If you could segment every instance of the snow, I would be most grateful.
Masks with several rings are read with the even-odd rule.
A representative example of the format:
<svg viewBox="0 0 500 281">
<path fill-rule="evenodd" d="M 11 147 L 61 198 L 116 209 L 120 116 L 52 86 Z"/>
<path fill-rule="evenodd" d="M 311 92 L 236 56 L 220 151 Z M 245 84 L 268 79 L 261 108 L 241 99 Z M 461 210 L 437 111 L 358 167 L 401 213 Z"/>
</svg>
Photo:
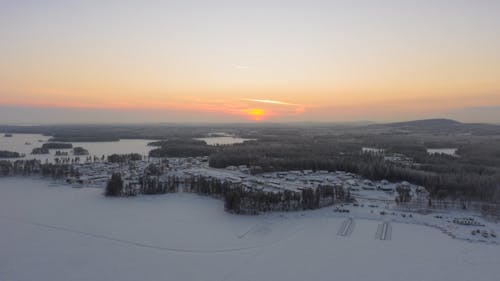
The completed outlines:
<svg viewBox="0 0 500 281">
<path fill-rule="evenodd" d="M 195 139 L 200 140 L 207 142 L 206 143 L 209 145 L 230 145 L 240 143 L 242 143 L 246 141 L 253 140 L 255 139 L 252 139 L 240 138 L 232 136 L 211 136 L 213 137 L 197 138 Z"/>
<path fill-rule="evenodd" d="M 428 148 L 427 151 L 427 153 L 432 154 L 443 154 L 453 156 L 457 156 L 457 154 L 456 153 L 458 149 L 456 148 L 439 148 L 431 149 L 433 148 Z"/>
<path fill-rule="evenodd" d="M 304 212 L 274 213 L 258 216 L 238 216 L 223 212 L 223 201 L 185 193 L 129 198 L 104 198 L 102 189 L 86 188 L 76 189 L 35 178 L 0 178 L 0 281 L 49 280 L 55 281 L 64 280 L 242 280 L 409 280 L 496 280 L 499 274 L 500 249 L 498 244 L 476 243 L 453 239 L 436 228 L 405 222 L 400 216 L 383 216 L 366 214 L 367 208 L 344 206 L 352 210 L 349 214 L 331 212 L 334 207 Z M 390 221 L 392 234 L 389 240 L 375 240 L 377 226 L 385 221 Z M 343 223 L 351 215 L 354 222 L 351 230 L 345 237 L 337 234 Z M 443 219 L 415 214 L 414 220 L 436 223 Z"/>
</svg>

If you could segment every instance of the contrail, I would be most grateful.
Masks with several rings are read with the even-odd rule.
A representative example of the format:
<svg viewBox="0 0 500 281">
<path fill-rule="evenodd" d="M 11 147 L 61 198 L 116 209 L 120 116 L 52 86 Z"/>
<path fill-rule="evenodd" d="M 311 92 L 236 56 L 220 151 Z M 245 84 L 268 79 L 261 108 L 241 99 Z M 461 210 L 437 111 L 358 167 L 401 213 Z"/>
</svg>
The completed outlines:
<svg viewBox="0 0 500 281">
<path fill-rule="evenodd" d="M 237 69 L 248 69 L 251 67 L 244 65 L 235 65 L 234 67 Z"/>
<path fill-rule="evenodd" d="M 273 100 L 261 99 L 245 99 L 243 100 L 249 101 L 262 103 L 275 104 L 280 105 L 295 106 L 299 106 L 296 104 L 286 102 Z"/>
</svg>

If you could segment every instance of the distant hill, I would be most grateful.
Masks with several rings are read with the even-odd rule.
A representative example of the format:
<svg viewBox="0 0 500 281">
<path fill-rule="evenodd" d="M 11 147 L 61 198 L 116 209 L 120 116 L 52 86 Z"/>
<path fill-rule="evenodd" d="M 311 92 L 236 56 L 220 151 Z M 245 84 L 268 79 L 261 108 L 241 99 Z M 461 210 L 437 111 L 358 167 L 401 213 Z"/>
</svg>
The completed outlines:
<svg viewBox="0 0 500 281">
<path fill-rule="evenodd" d="M 422 120 L 417 120 L 402 122 L 391 123 L 387 124 L 387 125 L 395 127 L 416 127 L 427 128 L 438 127 L 455 126 L 459 126 L 464 124 L 462 123 L 454 120 L 448 119 L 426 119 Z"/>
<path fill-rule="evenodd" d="M 376 129 L 383 129 L 394 130 L 402 132 L 415 133 L 466 133 L 478 135 L 495 135 L 500 134 L 500 125 L 476 123 L 462 123 L 458 121 L 449 119 L 425 119 L 423 120 L 418 120 L 372 125 L 368 126 L 369 128 Z"/>
<path fill-rule="evenodd" d="M 64 142 L 111 141 L 134 138 L 149 139 L 163 139 L 175 137 L 191 138 L 202 137 L 210 133 L 223 131 L 242 136 L 247 135 L 249 131 L 256 131 L 264 134 L 277 135 L 286 135 L 315 134 L 323 135 L 332 133 L 337 134 L 351 133 L 356 134 L 360 133 L 367 134 L 373 133 L 378 134 L 432 134 L 436 135 L 447 134 L 466 134 L 490 136 L 495 135 L 500 135 L 500 125 L 476 123 L 463 123 L 449 119 L 426 119 L 382 124 L 370 124 L 366 122 L 350 122 L 338 123 L 316 122 L 279 123 L 239 124 L 205 124 L 201 125 L 185 124 L 123 124 L 93 125 L 89 124 L 61 125 L 18 126 L 10 125 L 0 125 L 0 134 L 7 133 L 17 134 L 22 133 L 43 134 L 47 136 L 52 136 L 51 141 Z"/>
</svg>

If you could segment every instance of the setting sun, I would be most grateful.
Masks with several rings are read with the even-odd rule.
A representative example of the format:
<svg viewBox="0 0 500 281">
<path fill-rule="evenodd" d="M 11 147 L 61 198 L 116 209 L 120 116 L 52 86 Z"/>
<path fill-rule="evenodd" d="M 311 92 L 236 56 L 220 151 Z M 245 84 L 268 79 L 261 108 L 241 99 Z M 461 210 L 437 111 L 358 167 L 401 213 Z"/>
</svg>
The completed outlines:
<svg viewBox="0 0 500 281">
<path fill-rule="evenodd" d="M 245 111 L 245 112 L 248 116 L 249 119 L 255 121 L 260 121 L 264 119 L 266 114 L 266 113 L 263 109 L 253 108 Z"/>
</svg>

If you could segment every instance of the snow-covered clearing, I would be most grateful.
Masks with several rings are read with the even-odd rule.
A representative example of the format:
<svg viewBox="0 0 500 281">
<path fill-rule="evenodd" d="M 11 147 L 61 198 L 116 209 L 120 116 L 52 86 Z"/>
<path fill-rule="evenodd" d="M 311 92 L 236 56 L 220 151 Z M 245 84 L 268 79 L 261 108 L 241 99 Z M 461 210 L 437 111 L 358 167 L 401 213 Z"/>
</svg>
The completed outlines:
<svg viewBox="0 0 500 281">
<path fill-rule="evenodd" d="M 342 236 L 337 234 L 350 214 L 333 213 L 333 207 L 307 212 L 275 213 L 258 216 L 237 216 L 224 212 L 222 201 L 190 194 L 181 193 L 158 196 L 142 196 L 135 198 L 104 198 L 101 189 L 87 188 L 74 189 L 67 186 L 50 185 L 48 181 L 36 179 L 0 178 L 0 281 L 47 280 L 55 281 L 78 280 L 190 280 L 288 280 L 454 280 L 497 280 L 500 273 L 500 246 L 494 244 L 474 243 L 453 239 L 434 228 L 413 224 L 391 222 L 392 234 L 389 240 L 375 240 L 377 228 L 384 220 L 355 218 L 355 227 L 349 227 L 350 235 Z"/>
</svg>

